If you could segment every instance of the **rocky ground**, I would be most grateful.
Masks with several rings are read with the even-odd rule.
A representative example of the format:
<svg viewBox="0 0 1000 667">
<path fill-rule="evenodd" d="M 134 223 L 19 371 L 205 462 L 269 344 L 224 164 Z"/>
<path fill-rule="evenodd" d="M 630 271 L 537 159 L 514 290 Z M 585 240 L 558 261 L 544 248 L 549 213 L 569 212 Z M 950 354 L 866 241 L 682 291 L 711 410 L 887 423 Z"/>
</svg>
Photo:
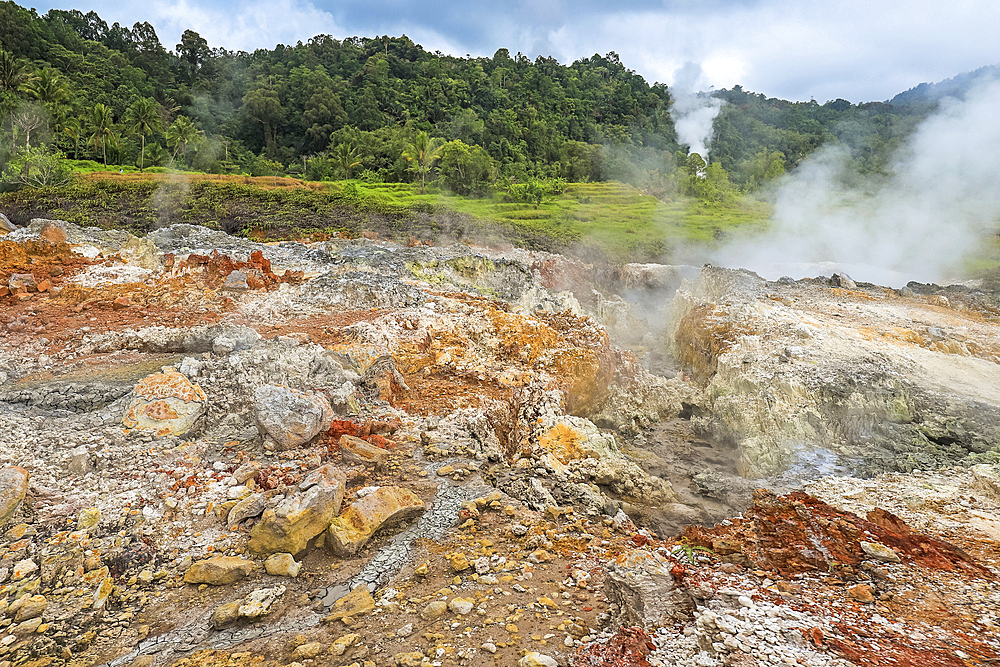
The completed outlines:
<svg viewBox="0 0 1000 667">
<path fill-rule="evenodd" d="M 1000 340 L 995 297 L 972 288 L 913 285 L 899 292 L 835 278 L 768 283 L 746 272 L 652 265 L 600 266 L 509 248 L 433 247 L 414 239 L 405 247 L 373 239 L 257 244 L 200 228 L 175 224 L 144 238 L 39 220 L 0 239 L 0 667 L 58 665 L 642 665 L 987 665 L 1000 663 L 1000 439 Z"/>
</svg>

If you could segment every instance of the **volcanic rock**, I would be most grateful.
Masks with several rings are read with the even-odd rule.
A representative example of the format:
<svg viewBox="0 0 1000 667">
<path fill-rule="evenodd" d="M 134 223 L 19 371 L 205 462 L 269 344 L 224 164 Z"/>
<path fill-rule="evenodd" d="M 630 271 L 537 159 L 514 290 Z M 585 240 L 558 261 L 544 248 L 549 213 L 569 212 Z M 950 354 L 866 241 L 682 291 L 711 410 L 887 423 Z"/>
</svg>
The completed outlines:
<svg viewBox="0 0 1000 667">
<path fill-rule="evenodd" d="M 4 526 L 17 509 L 27 492 L 30 475 L 28 471 L 23 468 L 14 466 L 0 469 L 0 527 Z"/>
<path fill-rule="evenodd" d="M 330 548 L 336 555 L 347 556 L 355 553 L 383 526 L 409 520 L 425 511 L 425 504 L 410 490 L 399 487 L 380 487 L 347 507 L 342 514 L 331 521 L 326 539 Z"/>
<path fill-rule="evenodd" d="M 267 588 L 254 590 L 246 596 L 238 609 L 238 616 L 249 619 L 256 619 L 269 613 L 274 604 L 285 592 L 285 586 L 279 586 L 272 588 Z"/>
<path fill-rule="evenodd" d="M 331 612 L 322 620 L 327 623 L 339 620 L 345 620 L 366 614 L 375 609 L 375 603 L 366 585 L 359 585 L 352 591 L 335 602 L 331 608 Z"/>
<path fill-rule="evenodd" d="M 518 663 L 519 667 L 558 667 L 558 662 L 553 658 L 547 655 L 535 652 L 528 652 Z"/>
<path fill-rule="evenodd" d="M 302 484 L 311 484 L 303 493 L 293 493 L 282 501 L 276 508 L 265 510 L 261 519 L 252 529 L 248 548 L 255 553 L 287 552 L 295 556 L 307 547 L 308 542 L 329 527 L 332 520 L 339 513 L 345 490 L 346 478 L 343 472 L 330 465 L 325 465 L 312 472 Z"/>
<path fill-rule="evenodd" d="M 321 432 L 329 428 L 334 416 L 328 399 L 317 393 L 298 391 L 281 385 L 264 385 L 256 390 L 254 396 L 254 409 L 259 428 L 273 439 L 279 451 L 290 449 L 310 441 Z"/>
<path fill-rule="evenodd" d="M 34 595 L 32 596 L 26 596 L 21 598 L 11 605 L 9 611 L 14 614 L 14 622 L 20 622 L 41 616 L 44 612 L 48 605 L 47 599 L 42 595 Z"/>
<path fill-rule="evenodd" d="M 346 462 L 373 465 L 377 468 L 383 466 L 388 459 L 389 454 L 387 450 L 381 448 L 371 444 L 360 438 L 348 435 L 342 435 L 339 441 L 340 450 Z"/>
<path fill-rule="evenodd" d="M 140 381 L 134 389 L 134 397 L 126 410 L 122 421 L 126 428 L 148 430 L 153 431 L 157 436 L 183 435 L 191 431 L 206 410 L 207 398 L 200 386 L 193 384 L 183 375 L 170 367 L 164 367 L 163 372 L 153 374 Z"/>
<path fill-rule="evenodd" d="M 612 561 L 606 568 L 605 592 L 609 600 L 618 607 L 613 620 L 620 627 L 634 626 L 653 627 L 666 626 L 689 617 L 694 608 L 694 603 L 688 592 L 675 581 L 669 561 L 653 551 L 638 549 L 627 555 L 621 563 Z"/>
<path fill-rule="evenodd" d="M 289 553 L 275 553 L 268 557 L 265 562 L 265 569 L 267 573 L 273 576 L 285 576 L 294 578 L 298 576 L 301 568 L 301 563 L 295 561 L 293 556 Z"/>
<path fill-rule="evenodd" d="M 217 556 L 193 563 L 184 576 L 184 583 L 218 585 L 228 585 L 246 577 L 257 567 L 254 562 L 239 557 L 227 556 Z"/>
</svg>

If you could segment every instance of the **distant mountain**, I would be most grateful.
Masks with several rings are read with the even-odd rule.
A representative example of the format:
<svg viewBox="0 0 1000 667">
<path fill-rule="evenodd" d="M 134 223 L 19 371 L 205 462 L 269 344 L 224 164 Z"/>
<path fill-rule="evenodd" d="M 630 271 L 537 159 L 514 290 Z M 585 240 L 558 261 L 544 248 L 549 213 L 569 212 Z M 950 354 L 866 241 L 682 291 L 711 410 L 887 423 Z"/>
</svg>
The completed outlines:
<svg viewBox="0 0 1000 667">
<path fill-rule="evenodd" d="M 983 67 L 971 72 L 966 72 L 936 83 L 922 83 L 913 88 L 898 94 L 889 100 L 890 104 L 897 105 L 932 103 L 946 97 L 964 98 L 970 89 L 976 85 L 988 80 L 1000 79 L 1000 66 L 992 65 Z"/>
</svg>

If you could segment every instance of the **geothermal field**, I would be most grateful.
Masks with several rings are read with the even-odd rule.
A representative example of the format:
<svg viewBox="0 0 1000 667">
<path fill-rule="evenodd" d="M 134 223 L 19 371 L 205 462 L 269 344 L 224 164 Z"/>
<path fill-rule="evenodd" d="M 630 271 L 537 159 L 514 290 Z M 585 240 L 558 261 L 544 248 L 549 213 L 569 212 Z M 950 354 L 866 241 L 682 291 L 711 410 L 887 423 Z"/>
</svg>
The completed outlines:
<svg viewBox="0 0 1000 667">
<path fill-rule="evenodd" d="M 170 225 L 144 236 L 36 219 L 0 239 L 0 666 L 221 666 L 612 665 L 972 666 L 1000 663 L 1000 297 L 975 286 L 875 285 L 838 273 L 817 278 L 766 280 L 746 270 L 659 264 L 593 265 L 548 252 L 336 238 L 310 243 L 257 243 L 190 225 Z"/>
</svg>

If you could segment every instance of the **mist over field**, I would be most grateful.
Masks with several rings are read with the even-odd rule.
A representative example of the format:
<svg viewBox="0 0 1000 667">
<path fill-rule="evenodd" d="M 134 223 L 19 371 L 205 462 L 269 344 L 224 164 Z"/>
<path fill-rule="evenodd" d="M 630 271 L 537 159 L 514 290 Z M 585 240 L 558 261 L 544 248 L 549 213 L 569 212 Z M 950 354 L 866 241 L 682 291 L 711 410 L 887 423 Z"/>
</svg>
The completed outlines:
<svg viewBox="0 0 1000 667">
<path fill-rule="evenodd" d="M 853 278 L 898 287 L 909 281 L 938 282 L 960 279 L 961 260 L 994 231 L 1000 211 L 1000 127 L 995 117 L 1000 100 L 1000 82 L 994 79 L 981 83 L 962 100 L 948 99 L 920 125 L 909 141 L 893 156 L 892 175 L 871 194 L 845 189 L 839 177 L 846 166 L 847 154 L 841 147 L 821 148 L 778 186 L 772 227 L 768 233 L 751 241 L 734 242 L 713 255 L 711 261 L 720 265 L 751 269 L 772 280 L 786 274 L 796 278 L 845 271 Z"/>
</svg>

